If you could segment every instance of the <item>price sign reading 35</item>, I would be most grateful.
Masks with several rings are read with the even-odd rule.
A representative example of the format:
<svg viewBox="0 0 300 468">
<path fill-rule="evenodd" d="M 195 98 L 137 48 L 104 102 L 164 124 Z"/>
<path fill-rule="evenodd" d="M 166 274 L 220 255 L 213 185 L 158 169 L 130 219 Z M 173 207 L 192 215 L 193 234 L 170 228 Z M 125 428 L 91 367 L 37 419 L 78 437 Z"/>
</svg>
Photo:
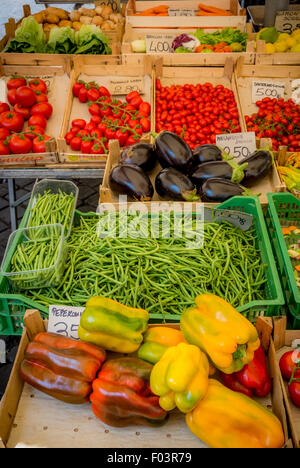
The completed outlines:
<svg viewBox="0 0 300 468">
<path fill-rule="evenodd" d="M 49 309 L 48 332 L 59 334 L 69 338 L 78 339 L 78 330 L 80 323 L 80 319 L 83 312 L 85 308 L 68 306 L 56 305 L 58 306 L 52 305 L 48 307 Z"/>
</svg>

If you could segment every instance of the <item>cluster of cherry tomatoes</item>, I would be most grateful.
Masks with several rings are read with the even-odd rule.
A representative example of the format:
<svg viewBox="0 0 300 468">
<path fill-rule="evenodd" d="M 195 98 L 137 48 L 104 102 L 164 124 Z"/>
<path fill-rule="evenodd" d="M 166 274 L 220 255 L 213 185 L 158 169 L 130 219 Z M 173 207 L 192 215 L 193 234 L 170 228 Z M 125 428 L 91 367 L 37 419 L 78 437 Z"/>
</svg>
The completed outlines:
<svg viewBox="0 0 300 468">
<path fill-rule="evenodd" d="M 98 86 L 95 82 L 87 83 L 78 80 L 73 87 L 73 94 L 82 103 L 87 103 L 89 107 L 89 111 L 91 118 L 88 123 L 82 118 L 73 120 L 71 129 L 65 136 L 65 140 L 72 150 L 86 154 L 107 154 L 110 140 L 118 140 L 121 147 L 126 147 L 135 143 L 139 142 L 143 134 L 149 132 L 151 128 L 150 115 L 151 111 L 151 107 L 149 103 L 144 101 L 138 91 L 132 91 L 126 95 L 126 102 L 113 98 L 107 88 L 103 86 Z"/>
<path fill-rule="evenodd" d="M 48 91 L 46 82 L 38 78 L 28 81 L 22 77 L 10 78 L 7 84 L 7 99 L 13 109 L 6 103 L 0 102 L 0 155 L 17 154 L 40 153 L 46 153 L 45 142 L 51 138 L 45 134 L 47 123 L 53 112 L 52 105 L 48 102 L 47 93 Z M 25 121 L 28 124 L 24 131 Z"/>
<path fill-rule="evenodd" d="M 276 152 L 280 146 L 286 146 L 289 152 L 300 152 L 300 106 L 295 104 L 291 99 L 286 101 L 283 98 L 279 99 L 267 97 L 255 104 L 259 107 L 259 111 L 251 116 L 245 116 L 248 131 L 254 131 L 258 139 L 259 138 L 272 138 L 273 148 Z"/>
<path fill-rule="evenodd" d="M 233 91 L 224 87 L 223 85 L 214 86 L 210 83 L 193 85 L 191 84 L 167 86 L 162 86 L 161 82 L 158 78 L 156 81 L 156 131 L 159 132 L 165 130 L 175 133 L 183 138 L 189 146 L 193 149 L 200 145 L 216 143 L 216 135 L 227 133 L 239 133 L 241 130 L 237 105 Z"/>
<path fill-rule="evenodd" d="M 281 358 L 279 363 L 281 371 L 283 377 L 288 383 L 288 388 L 291 399 L 294 404 L 300 409 L 300 349 L 296 349 L 293 351 L 289 351 L 284 354 Z"/>
</svg>

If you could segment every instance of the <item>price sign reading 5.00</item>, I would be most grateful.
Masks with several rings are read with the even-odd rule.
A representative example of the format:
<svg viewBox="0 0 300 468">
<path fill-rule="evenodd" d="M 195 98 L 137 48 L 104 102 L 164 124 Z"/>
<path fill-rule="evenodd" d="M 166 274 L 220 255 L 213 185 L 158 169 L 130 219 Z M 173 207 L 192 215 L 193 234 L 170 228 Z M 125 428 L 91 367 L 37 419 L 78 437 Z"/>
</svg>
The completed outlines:
<svg viewBox="0 0 300 468">
<path fill-rule="evenodd" d="M 146 52 L 150 54 L 156 54 L 171 53 L 173 52 L 172 48 L 172 44 L 174 39 L 177 35 L 164 34 L 160 34 L 162 35 L 146 35 Z"/>
<path fill-rule="evenodd" d="M 285 92 L 285 84 L 280 82 L 276 82 L 272 80 L 253 80 L 252 85 L 252 102 L 255 103 L 267 97 L 273 99 L 273 98 L 277 99 L 284 98 Z"/>
</svg>

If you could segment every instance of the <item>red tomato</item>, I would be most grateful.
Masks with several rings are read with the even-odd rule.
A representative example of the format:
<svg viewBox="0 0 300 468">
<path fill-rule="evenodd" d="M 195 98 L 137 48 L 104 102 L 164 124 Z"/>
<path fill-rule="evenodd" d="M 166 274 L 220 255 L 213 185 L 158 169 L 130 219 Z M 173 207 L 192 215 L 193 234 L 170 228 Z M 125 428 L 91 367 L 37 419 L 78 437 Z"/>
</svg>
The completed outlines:
<svg viewBox="0 0 300 468">
<path fill-rule="evenodd" d="M 11 152 L 9 146 L 4 143 L 4 140 L 0 140 L 0 155 L 6 155 L 11 154 Z"/>
<path fill-rule="evenodd" d="M 19 133 L 22 131 L 24 124 L 24 120 L 22 116 L 13 112 L 5 112 L 0 115 L 0 126 L 6 129 L 11 132 L 14 132 Z"/>
<path fill-rule="evenodd" d="M 298 382 L 293 382 L 288 386 L 289 392 L 291 399 L 295 406 L 298 406 L 296 407 L 300 408 L 300 381 Z"/>
<path fill-rule="evenodd" d="M 21 106 L 18 104 L 17 103 L 14 107 L 14 112 L 22 116 L 25 121 L 27 121 L 30 117 L 30 110 L 29 108 L 25 108 Z"/>
<path fill-rule="evenodd" d="M 16 99 L 17 103 L 23 107 L 28 108 L 32 107 L 36 102 L 37 98 L 35 93 L 34 92 L 30 87 L 26 86 L 22 86 L 16 90 Z"/>
<path fill-rule="evenodd" d="M 103 97 L 105 96 L 110 97 L 111 95 L 109 91 L 106 87 L 102 86 L 100 86 L 98 91 L 99 91 L 100 96 Z"/>
<path fill-rule="evenodd" d="M 20 135 L 14 134 L 10 139 L 9 143 L 9 147 L 12 153 L 15 154 L 26 154 L 30 153 L 32 149 L 32 145 L 31 140 L 24 135 Z"/>
<path fill-rule="evenodd" d="M 280 369 L 283 376 L 286 380 L 290 380 L 292 376 L 293 370 L 296 366 L 298 361 L 299 363 L 300 361 L 300 351 L 295 350 L 293 351 L 289 351 L 284 354 L 281 358 L 279 362 Z M 300 378 L 300 369 L 295 372 L 295 377 Z"/>
<path fill-rule="evenodd" d="M 94 144 L 93 141 L 85 140 L 83 140 L 81 146 L 81 152 L 84 154 L 91 154 L 91 151 Z"/>
<path fill-rule="evenodd" d="M 75 84 L 73 86 L 73 95 L 76 97 L 80 96 L 79 95 L 80 90 L 83 88 L 84 88 L 84 83 L 80 82 L 75 82 Z"/>
<path fill-rule="evenodd" d="M 105 136 L 108 140 L 112 140 L 116 138 L 116 131 L 111 128 L 107 128 L 105 131 Z"/>
<path fill-rule="evenodd" d="M 72 132 L 68 132 L 65 136 L 65 137 L 66 142 L 69 146 L 71 141 L 74 137 L 74 134 Z"/>
<path fill-rule="evenodd" d="M 77 137 L 73 137 L 73 138 L 70 142 L 71 149 L 74 151 L 80 151 L 81 149 L 82 139 L 83 138 L 75 136 Z"/>
<path fill-rule="evenodd" d="M 51 139 L 51 137 L 46 135 L 41 135 L 43 136 L 39 136 L 34 139 L 32 144 L 34 153 L 45 153 L 46 151 L 45 142 L 50 139 Z"/>
<path fill-rule="evenodd" d="M 34 140 L 38 135 L 44 135 L 45 131 L 42 127 L 36 126 L 30 126 L 26 128 L 23 133 L 27 136 L 26 137 L 30 139 L 30 140 Z"/>
<path fill-rule="evenodd" d="M 99 91 L 97 89 L 93 88 L 92 88 L 87 91 L 87 97 L 89 101 L 97 101 L 99 99 L 100 95 Z"/>
<path fill-rule="evenodd" d="M 31 115 L 42 115 L 48 120 L 51 116 L 53 112 L 53 108 L 51 104 L 47 102 L 42 102 L 44 103 L 40 103 L 33 106 L 31 110 Z"/>
<path fill-rule="evenodd" d="M 99 155 L 104 154 L 104 150 L 101 144 L 100 143 L 96 143 L 92 146 L 91 150 L 91 154 L 95 154 Z"/>
<path fill-rule="evenodd" d="M 95 129 L 90 132 L 91 137 L 96 140 L 101 140 L 103 137 L 103 132 L 100 131 L 102 130 L 96 129 Z"/>
<path fill-rule="evenodd" d="M 149 119 L 145 117 L 140 120 L 140 124 L 142 128 L 143 132 L 145 132 L 145 133 L 149 132 L 151 128 L 151 124 Z"/>
<path fill-rule="evenodd" d="M 80 128 L 78 127 L 72 127 L 70 131 L 72 133 L 73 133 L 74 136 L 77 135 L 80 130 Z"/>
<path fill-rule="evenodd" d="M 139 107 L 139 112 L 140 114 L 145 116 L 145 117 L 149 116 L 151 111 L 151 107 L 149 103 L 147 102 L 142 102 Z"/>
<path fill-rule="evenodd" d="M 131 135 L 131 137 L 130 135 L 126 142 L 126 146 L 130 146 L 134 144 L 139 142 L 140 140 L 141 139 L 136 136 Z"/>
<path fill-rule="evenodd" d="M 90 124 L 92 124 L 97 127 L 101 122 L 102 120 L 101 116 L 97 115 L 94 115 L 91 117 Z"/>
<path fill-rule="evenodd" d="M 89 108 L 89 112 L 91 115 L 95 115 L 100 116 L 101 110 L 100 105 L 96 103 L 93 103 Z"/>
<path fill-rule="evenodd" d="M 140 95 L 138 91 L 133 91 L 129 93 L 126 97 L 126 100 L 129 104 L 131 101 L 131 100 L 137 97 L 140 97 Z"/>
<path fill-rule="evenodd" d="M 36 125 L 45 129 L 46 129 L 47 125 L 47 121 L 45 117 L 43 115 L 39 114 L 31 116 L 28 122 L 28 125 L 31 126 L 36 126 Z"/>
<path fill-rule="evenodd" d="M 9 105 L 7 103 L 1 102 L 0 103 L 0 114 L 4 112 L 8 112 L 10 109 Z"/>
<path fill-rule="evenodd" d="M 80 129 L 84 129 L 86 126 L 86 121 L 83 119 L 76 119 L 72 121 L 72 127 L 79 127 Z"/>
<path fill-rule="evenodd" d="M 48 102 L 48 98 L 46 94 L 41 93 L 37 92 L 39 93 L 36 93 L 36 99 L 37 97 L 36 103 L 47 102 Z"/>
<path fill-rule="evenodd" d="M 139 96 L 137 96 L 130 100 L 130 105 L 132 105 L 135 109 L 139 109 L 140 106 L 143 102 L 142 98 Z"/>
<path fill-rule="evenodd" d="M 116 131 L 115 138 L 118 140 L 121 147 L 125 146 L 126 143 L 129 136 L 129 134 L 127 130 L 123 129 L 119 129 Z"/>
<path fill-rule="evenodd" d="M 12 78 L 8 81 L 7 85 L 7 89 L 9 90 L 13 89 L 17 89 L 22 86 L 26 86 L 27 84 L 27 82 L 25 78 Z"/>
<path fill-rule="evenodd" d="M 17 103 L 16 94 L 16 89 L 12 89 L 10 90 L 9 90 L 7 94 L 7 98 L 10 104 L 13 106 Z"/>
<path fill-rule="evenodd" d="M 76 136 L 80 136 L 81 138 L 86 137 L 90 135 L 89 131 L 88 131 L 84 129 L 80 129 L 76 135 Z"/>
<path fill-rule="evenodd" d="M 97 127 L 91 122 L 85 126 L 85 130 L 86 130 L 90 133 L 96 129 Z"/>
<path fill-rule="evenodd" d="M 86 103 L 88 100 L 87 93 L 87 89 L 84 87 L 83 87 L 79 90 L 78 97 L 79 101 L 82 103 Z"/>
<path fill-rule="evenodd" d="M 41 79 L 37 78 L 35 79 L 34 79 L 29 82 L 29 86 L 34 92 L 38 92 L 46 94 L 48 89 L 47 88 L 47 84 Z"/>
<path fill-rule="evenodd" d="M 7 129 L 0 127 L 0 141 L 5 140 L 6 140 L 6 138 L 10 136 L 10 132 Z"/>
</svg>

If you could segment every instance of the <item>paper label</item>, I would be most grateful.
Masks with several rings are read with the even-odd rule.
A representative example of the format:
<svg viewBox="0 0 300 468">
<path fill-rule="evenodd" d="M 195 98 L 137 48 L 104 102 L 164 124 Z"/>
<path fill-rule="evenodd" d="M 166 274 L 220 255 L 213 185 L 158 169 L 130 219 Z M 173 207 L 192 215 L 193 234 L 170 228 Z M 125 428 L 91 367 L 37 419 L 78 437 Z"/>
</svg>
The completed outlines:
<svg viewBox="0 0 300 468">
<path fill-rule="evenodd" d="M 169 16 L 196 16 L 196 15 L 198 12 L 199 11 L 195 9 L 169 8 L 168 13 Z"/>
<path fill-rule="evenodd" d="M 110 93 L 113 95 L 126 95 L 131 92 L 133 91 L 137 91 L 141 94 L 144 94 L 144 78 L 135 77 L 133 78 L 126 78 L 110 79 L 109 86 Z"/>
<path fill-rule="evenodd" d="M 80 323 L 80 319 L 82 314 L 85 309 L 81 307 L 77 307 L 57 305 L 50 305 L 49 308 L 48 331 L 54 333 L 62 335 L 69 338 L 78 339 L 78 330 Z"/>
<path fill-rule="evenodd" d="M 300 28 L 300 10 L 289 10 L 285 11 L 278 11 L 275 23 L 275 27 L 280 31 L 286 33 L 291 33 L 295 30 Z"/>
<path fill-rule="evenodd" d="M 150 54 L 173 53 L 172 46 L 173 41 L 177 35 L 175 34 L 170 34 L 152 35 L 148 34 L 150 35 L 146 35 L 146 54 Z"/>
<path fill-rule="evenodd" d="M 120 12 L 120 0 L 103 0 L 95 2 L 95 6 L 99 6 L 106 5 L 111 6 L 112 10 L 115 12 Z"/>
<path fill-rule="evenodd" d="M 230 155 L 237 159 L 241 160 L 247 157 L 251 154 L 256 151 L 256 137 L 254 132 L 249 132 L 245 133 L 241 133 L 218 135 L 216 137 L 216 145 L 220 147 Z"/>
<path fill-rule="evenodd" d="M 5 364 L 6 362 L 6 345 L 5 341 L 1 339 L 0 342 L 0 364 Z"/>
<path fill-rule="evenodd" d="M 252 85 L 252 102 L 255 103 L 267 97 L 271 98 L 271 99 L 275 98 L 277 99 L 284 98 L 285 94 L 285 84 L 281 82 L 276 82 L 272 80 L 253 80 Z"/>
</svg>

